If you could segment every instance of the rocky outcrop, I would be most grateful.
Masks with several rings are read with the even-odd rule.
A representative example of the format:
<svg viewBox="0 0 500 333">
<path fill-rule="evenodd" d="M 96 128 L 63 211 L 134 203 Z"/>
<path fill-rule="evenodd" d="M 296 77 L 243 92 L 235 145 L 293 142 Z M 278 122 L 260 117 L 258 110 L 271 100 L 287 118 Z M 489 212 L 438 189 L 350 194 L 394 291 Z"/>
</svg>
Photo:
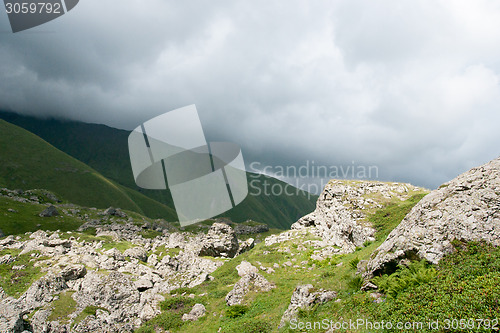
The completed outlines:
<svg viewBox="0 0 500 333">
<path fill-rule="evenodd" d="M 229 225 L 222 223 L 214 223 L 210 228 L 206 236 L 201 240 L 201 244 L 198 253 L 199 256 L 226 257 L 234 257 L 237 252 L 239 247 L 238 240 L 234 231 Z"/>
<path fill-rule="evenodd" d="M 366 220 L 366 212 L 375 208 L 381 208 L 383 203 L 395 198 L 402 200 L 408 199 L 412 192 L 423 190 L 408 184 L 375 182 L 367 181 L 352 181 L 332 180 L 325 187 L 317 202 L 315 211 L 305 216 L 292 225 L 291 228 L 297 230 L 308 228 L 323 240 L 323 246 L 336 246 L 341 248 L 343 252 L 353 252 L 357 246 L 362 246 L 365 241 L 373 241 L 374 230 Z"/>
<path fill-rule="evenodd" d="M 312 284 L 297 286 L 292 295 L 290 303 L 287 309 L 281 318 L 280 327 L 284 327 L 285 323 L 296 317 L 299 309 L 308 307 L 314 304 L 320 304 L 325 303 L 334 299 L 338 294 L 334 291 L 329 291 L 323 290 L 315 291 Z"/>
<path fill-rule="evenodd" d="M 254 266 L 247 262 L 243 261 L 241 264 L 236 267 L 239 275 L 243 277 L 236 283 L 231 291 L 226 295 L 225 299 L 228 306 L 236 305 L 237 304 L 241 304 L 244 299 L 246 295 L 250 290 L 254 290 L 262 292 L 266 292 L 276 287 L 273 283 L 271 283 L 260 274 L 258 273 L 258 269 Z"/>
<path fill-rule="evenodd" d="M 437 262 L 453 249 L 451 241 L 455 239 L 469 241 L 483 241 L 496 245 L 500 245 L 500 157 L 482 166 L 477 167 L 444 184 L 438 189 L 425 196 L 390 234 L 381 246 L 375 251 L 367 265 L 364 276 L 369 279 L 372 275 L 392 271 L 401 260 L 407 258 L 412 259 L 423 258 L 433 263 Z"/>
</svg>

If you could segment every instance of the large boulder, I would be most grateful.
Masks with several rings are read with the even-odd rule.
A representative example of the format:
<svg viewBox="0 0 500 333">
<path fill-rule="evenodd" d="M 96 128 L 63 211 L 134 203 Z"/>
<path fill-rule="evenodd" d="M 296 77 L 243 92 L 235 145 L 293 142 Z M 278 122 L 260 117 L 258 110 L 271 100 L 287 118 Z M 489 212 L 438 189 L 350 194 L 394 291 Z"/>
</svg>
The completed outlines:
<svg viewBox="0 0 500 333">
<path fill-rule="evenodd" d="M 410 212 L 373 254 L 366 267 L 365 279 L 381 273 L 390 273 L 402 259 L 416 259 L 423 258 L 433 263 L 437 263 L 445 255 L 453 250 L 451 243 L 455 239 L 467 241 L 484 241 L 497 246 L 500 245 L 500 157 L 482 166 L 474 168 L 443 185 L 423 198 Z"/>
<path fill-rule="evenodd" d="M 202 239 L 200 248 L 198 252 L 198 256 L 227 257 L 234 257 L 237 252 L 239 247 L 238 240 L 234 231 L 229 225 L 222 223 L 214 223 L 209 230 L 206 236 Z"/>
</svg>

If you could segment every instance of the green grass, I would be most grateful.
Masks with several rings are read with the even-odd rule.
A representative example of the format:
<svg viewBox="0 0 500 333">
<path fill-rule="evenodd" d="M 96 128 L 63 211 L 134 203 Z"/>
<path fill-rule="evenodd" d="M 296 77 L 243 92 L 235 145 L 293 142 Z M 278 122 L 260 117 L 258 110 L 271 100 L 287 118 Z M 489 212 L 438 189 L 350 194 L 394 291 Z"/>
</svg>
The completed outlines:
<svg viewBox="0 0 500 333">
<path fill-rule="evenodd" d="M 393 201 L 389 203 L 384 207 L 367 216 L 369 223 L 370 221 L 377 231 L 376 236 L 377 240 L 385 239 L 388 235 L 402 220 L 410 211 L 428 192 L 423 192 L 415 194 L 405 201 L 401 202 Z"/>
<path fill-rule="evenodd" d="M 7 295 L 12 296 L 17 298 L 27 290 L 33 282 L 34 282 L 46 274 L 42 273 L 40 267 L 34 267 L 34 262 L 29 260 L 33 259 L 30 254 L 36 252 L 31 252 L 28 254 L 19 255 L 20 250 L 14 249 L 7 249 L 0 251 L 0 257 L 8 254 L 12 255 L 16 260 L 9 264 L 4 264 L 0 265 L 0 285 Z M 27 266 L 21 270 L 13 270 L 12 266 L 21 266 L 23 265 Z M 42 257 L 37 260 L 42 260 L 45 258 Z"/>
<path fill-rule="evenodd" d="M 42 212 L 47 207 L 43 205 L 27 203 L 23 203 L 4 197 L 0 197 L 0 228 L 4 233 L 5 235 L 18 234 L 22 234 L 26 232 L 32 232 L 41 229 L 55 231 L 55 230 L 68 231 L 77 229 L 83 222 L 74 217 L 72 217 L 61 215 L 53 217 L 40 217 L 38 214 Z M 9 208 L 18 212 L 8 212 Z"/>
<path fill-rule="evenodd" d="M 84 169 L 81 163 L 77 165 L 72 161 L 64 160 L 66 164 L 71 165 L 68 169 L 89 170 L 89 174 L 98 172 L 112 181 L 100 193 L 93 184 L 99 180 L 76 172 L 68 176 L 65 171 L 59 171 L 65 179 L 47 179 L 47 183 L 52 186 L 31 185 L 41 180 L 34 174 L 20 173 L 19 168 L 25 165 L 28 171 L 39 165 L 40 159 L 36 160 L 35 167 L 27 163 L 26 153 L 31 152 L 40 155 L 35 149 L 27 149 L 24 145 L 16 147 L 22 155 L 18 156 L 15 152 L 4 152 L 0 142 L 0 156 L 5 156 L 5 160 L 13 167 L 11 175 L 6 176 L 8 181 L 11 176 L 17 178 L 11 182 L 21 189 L 23 179 L 28 187 L 47 188 L 59 193 L 67 200 L 84 205 L 100 207 L 100 204 L 138 211 L 142 210 L 147 217 L 176 220 L 173 201 L 169 191 L 161 190 L 146 190 L 138 188 L 133 179 L 128 150 L 128 141 L 129 131 L 116 129 L 101 125 L 50 119 L 42 119 L 5 112 L 0 112 L 0 117 L 39 136 L 58 149 L 91 167 Z M 317 196 L 301 191 L 297 191 L 289 185 L 288 191 L 294 194 L 289 196 L 283 193 L 277 196 L 264 194 L 264 188 L 284 189 L 288 184 L 273 178 L 247 173 L 250 193 L 243 202 L 222 215 L 236 222 L 242 222 L 250 219 L 263 222 L 276 229 L 286 229 L 298 219 L 314 210 Z M 47 156 L 49 173 L 55 161 L 52 156 Z M 81 179 L 85 178 L 89 183 L 75 179 L 75 183 L 68 182 L 67 179 L 76 176 Z M 15 142 L 10 135 L 5 135 L 5 145 Z M 133 209 L 127 197 L 131 199 L 141 210 Z M 112 199 L 120 202 L 113 204 L 108 202 Z M 85 186 L 90 187 L 83 191 Z M 46 147 L 42 147 L 44 152 Z"/>
<path fill-rule="evenodd" d="M 36 188 L 42 188 L 52 191 L 59 197 L 73 203 L 90 207 L 105 208 L 112 206 L 130 210 L 155 217 L 175 217 L 173 210 L 137 192 L 111 181 L 95 170 L 54 147 L 35 135 L 21 128 L 4 121 L 0 120 L 0 176 L 0 186 L 15 189 L 19 188 L 25 190 Z"/>
<path fill-rule="evenodd" d="M 95 306 L 88 306 L 83 309 L 83 311 L 74 319 L 73 324 L 73 326 L 75 326 L 87 317 L 91 315 L 94 316 L 96 316 L 97 309 L 102 310 L 109 312 L 110 311 L 106 309 L 101 307 Z"/>
<path fill-rule="evenodd" d="M 48 321 L 58 321 L 62 323 L 70 322 L 68 316 L 76 310 L 77 303 L 72 297 L 75 291 L 67 291 L 59 294 L 57 300 L 53 301 L 51 305 L 52 311 L 49 317 L 48 316 Z"/>
</svg>

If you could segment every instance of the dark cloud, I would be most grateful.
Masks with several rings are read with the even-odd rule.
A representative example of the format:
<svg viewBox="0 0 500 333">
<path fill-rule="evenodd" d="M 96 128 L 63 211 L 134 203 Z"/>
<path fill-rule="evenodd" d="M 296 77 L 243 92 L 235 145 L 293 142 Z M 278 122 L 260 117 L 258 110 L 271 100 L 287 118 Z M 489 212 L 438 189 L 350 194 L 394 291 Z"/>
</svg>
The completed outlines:
<svg viewBox="0 0 500 333">
<path fill-rule="evenodd" d="M 146 3 L 135 1 L 86 0 L 59 19 L 29 31 L 11 35 L 5 12 L 0 15 L 0 108 L 31 114 L 58 116 L 130 129 L 148 119 L 175 108 L 196 103 L 208 139 L 234 141 L 242 144 L 247 162 L 260 161 L 262 165 L 301 165 L 308 160 L 324 165 L 377 165 L 380 179 L 411 182 L 433 188 L 471 167 L 498 156 L 500 90 L 498 79 L 500 68 L 500 9 L 494 2 L 438 1 L 389 2 L 343 1 L 333 4 L 329 1 L 192 1 L 188 2 L 151 0 Z"/>
</svg>

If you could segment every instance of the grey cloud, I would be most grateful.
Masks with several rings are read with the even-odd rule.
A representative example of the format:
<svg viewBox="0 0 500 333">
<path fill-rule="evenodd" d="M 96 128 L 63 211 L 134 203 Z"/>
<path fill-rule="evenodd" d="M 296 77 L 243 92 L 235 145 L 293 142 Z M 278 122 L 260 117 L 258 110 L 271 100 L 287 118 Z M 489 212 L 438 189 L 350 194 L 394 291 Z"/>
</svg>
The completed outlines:
<svg viewBox="0 0 500 333">
<path fill-rule="evenodd" d="M 58 116 L 130 129 L 157 115 L 185 105 L 196 104 L 208 138 L 233 141 L 240 143 L 246 160 L 276 165 L 300 165 L 308 159 L 326 165 L 349 165 L 355 163 L 379 166 L 381 180 L 405 181 L 433 188 L 463 171 L 497 156 L 500 135 L 494 125 L 499 123 L 500 88 L 498 84 L 500 45 L 496 42 L 500 36 L 500 11 L 491 4 L 439 1 L 388 2 L 331 1 L 192 1 L 188 2 L 152 0 L 146 3 L 134 1 L 84 0 L 68 14 L 46 25 L 18 34 L 0 33 L 0 108 L 33 114 Z M 6 18 L 0 20 L 0 30 L 7 31 Z"/>
</svg>

